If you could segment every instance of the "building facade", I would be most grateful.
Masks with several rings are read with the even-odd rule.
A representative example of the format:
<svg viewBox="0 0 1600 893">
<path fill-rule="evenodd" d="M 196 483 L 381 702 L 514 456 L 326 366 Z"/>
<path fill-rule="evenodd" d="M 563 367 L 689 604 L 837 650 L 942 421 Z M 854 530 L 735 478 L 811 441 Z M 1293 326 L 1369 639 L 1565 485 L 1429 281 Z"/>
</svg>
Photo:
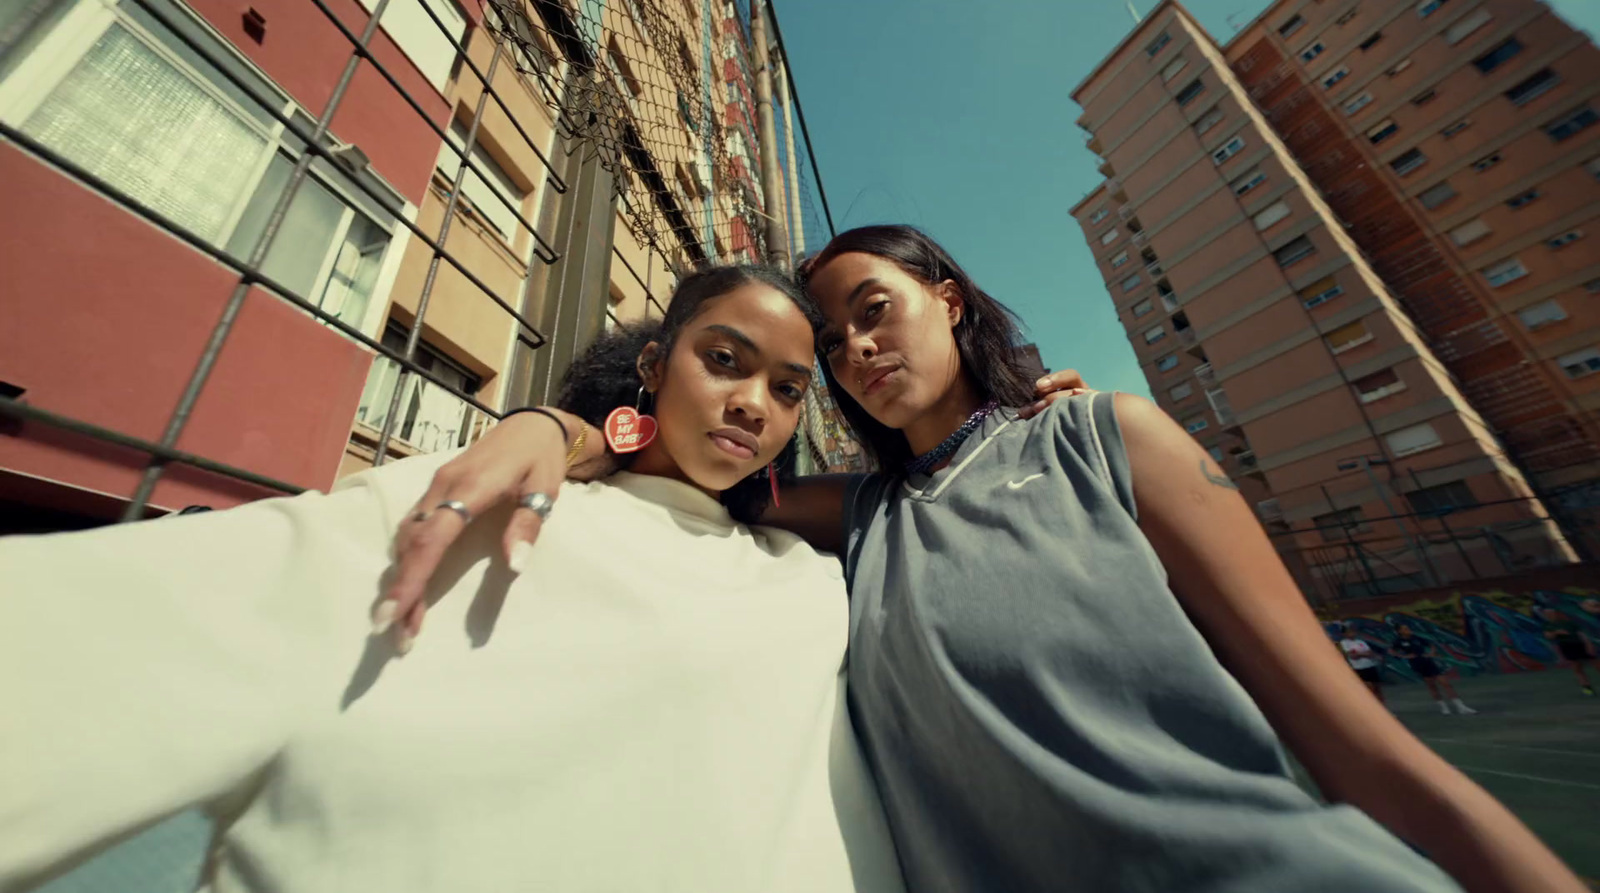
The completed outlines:
<svg viewBox="0 0 1600 893">
<path fill-rule="evenodd" d="M 1593 160 L 1600 150 L 1587 95 L 1600 78 L 1594 47 L 1533 0 L 1386 4 L 1282 0 L 1220 47 L 1178 2 L 1161 2 L 1073 94 L 1105 181 L 1074 208 L 1157 400 L 1241 483 L 1308 595 L 1327 599 L 1395 591 L 1574 560 L 1583 548 L 1582 514 L 1553 503 L 1551 490 L 1594 482 L 1600 385 L 1583 351 L 1600 342 L 1592 282 L 1600 273 L 1600 254 L 1582 240 L 1583 220 L 1600 206 Z"/>
<path fill-rule="evenodd" d="M 13 212 L 0 225 L 0 532 L 59 529 L 201 505 L 218 508 L 331 482 L 387 458 L 463 446 L 484 434 L 504 409 L 550 400 L 571 356 L 604 328 L 661 313 L 678 275 L 703 264 L 762 257 L 755 131 L 734 121 L 750 76 L 736 6 L 726 0 L 390 0 L 375 28 L 369 21 L 378 0 L 295 0 L 252 7 L 212 0 L 23 0 L 0 8 L 0 168 Z"/>
</svg>

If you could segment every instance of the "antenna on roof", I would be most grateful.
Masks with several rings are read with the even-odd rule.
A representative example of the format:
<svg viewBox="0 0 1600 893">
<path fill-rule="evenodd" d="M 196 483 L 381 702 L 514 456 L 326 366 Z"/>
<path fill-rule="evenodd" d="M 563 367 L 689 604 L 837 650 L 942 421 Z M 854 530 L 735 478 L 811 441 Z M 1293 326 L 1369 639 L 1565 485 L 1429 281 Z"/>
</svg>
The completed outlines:
<svg viewBox="0 0 1600 893">
<path fill-rule="evenodd" d="M 1141 17 L 1133 5 L 1133 0 L 1127 0 L 1126 4 L 1128 11 L 1136 26 L 1141 22 Z"/>
</svg>

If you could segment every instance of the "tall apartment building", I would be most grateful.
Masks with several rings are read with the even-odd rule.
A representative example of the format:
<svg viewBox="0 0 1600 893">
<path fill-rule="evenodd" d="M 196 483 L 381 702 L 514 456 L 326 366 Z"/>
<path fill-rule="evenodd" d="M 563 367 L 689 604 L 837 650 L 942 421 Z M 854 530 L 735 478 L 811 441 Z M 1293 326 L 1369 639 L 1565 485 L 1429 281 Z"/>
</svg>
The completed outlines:
<svg viewBox="0 0 1600 893">
<path fill-rule="evenodd" d="M 548 400 L 571 355 L 605 326 L 661 312 L 677 274 L 707 262 L 761 256 L 754 132 L 729 127 L 743 78 L 736 5 L 726 0 L 390 0 L 365 52 L 356 50 L 378 0 L 294 0 L 256 5 L 211 0 L 24 0 L 0 5 L 0 168 L 8 212 L 0 218 L 0 451 L 0 533 L 87 525 L 124 515 L 175 415 L 182 430 L 146 500 L 153 514 L 197 503 L 219 508 L 297 488 L 321 488 L 377 459 L 470 444 L 507 408 Z M 330 105 L 333 115 L 316 150 L 307 141 Z M 274 232 L 256 271 L 247 261 L 267 230 Z M 275 217 L 298 164 L 304 179 Z"/>
<path fill-rule="evenodd" d="M 1307 593 L 1322 598 L 1396 591 L 1575 559 L 1584 532 L 1572 513 L 1535 494 L 1600 478 L 1600 307 L 1600 254 L 1581 235 L 1600 204 L 1596 173 L 1600 131 L 1589 102 L 1600 80 L 1594 47 L 1533 0 L 1432 0 L 1398 3 L 1281 0 L 1220 47 L 1178 2 L 1161 2 L 1073 93 L 1105 181 L 1074 207 L 1157 399 L 1241 482 Z"/>
</svg>

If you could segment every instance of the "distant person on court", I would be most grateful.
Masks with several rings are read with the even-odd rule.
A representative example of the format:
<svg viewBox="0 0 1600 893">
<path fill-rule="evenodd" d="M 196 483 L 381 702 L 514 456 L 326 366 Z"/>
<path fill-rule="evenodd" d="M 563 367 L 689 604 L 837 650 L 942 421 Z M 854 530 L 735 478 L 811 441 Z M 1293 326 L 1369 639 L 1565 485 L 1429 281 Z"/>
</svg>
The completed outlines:
<svg viewBox="0 0 1600 893">
<path fill-rule="evenodd" d="M 1450 706 L 1454 706 L 1459 714 L 1467 715 L 1478 712 L 1464 704 L 1432 655 L 1437 647 L 1431 642 L 1415 635 L 1409 625 L 1401 624 L 1397 627 L 1398 638 L 1391 650 L 1393 654 L 1406 658 L 1412 670 L 1422 678 L 1442 714 L 1449 715 Z"/>
<path fill-rule="evenodd" d="M 1562 612 L 1552 607 L 1539 608 L 1545 627 L 1544 635 L 1554 643 L 1560 656 L 1571 663 L 1583 694 L 1587 696 L 1594 696 L 1594 691 L 1585 671 L 1585 665 L 1593 661 L 1595 656 L 1593 643 L 1587 641 L 1578 622 Z"/>
<path fill-rule="evenodd" d="M 1344 628 L 1344 637 L 1339 641 L 1339 646 L 1349 664 L 1380 703 L 1384 701 L 1381 685 L 1381 671 L 1376 653 L 1366 641 L 1358 637 L 1353 624 L 1346 624 Z"/>
</svg>

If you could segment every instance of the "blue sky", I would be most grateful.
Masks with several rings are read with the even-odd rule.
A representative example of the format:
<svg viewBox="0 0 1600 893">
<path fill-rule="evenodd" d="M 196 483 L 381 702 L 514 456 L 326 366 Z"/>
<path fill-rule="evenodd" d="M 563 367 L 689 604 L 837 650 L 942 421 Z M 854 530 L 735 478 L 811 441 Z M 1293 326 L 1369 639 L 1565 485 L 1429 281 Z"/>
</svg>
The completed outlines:
<svg viewBox="0 0 1600 893">
<path fill-rule="evenodd" d="M 1068 210 L 1101 180 L 1075 121 L 1080 113 L 1069 92 L 1133 26 L 1124 0 L 1034 0 L 992 5 L 963 0 L 774 0 L 835 223 L 841 229 L 876 222 L 908 222 L 926 229 L 947 248 L 984 288 L 1018 312 L 1050 368 L 1076 367 L 1097 388 L 1149 393 L 1084 239 Z M 1221 42 L 1267 7 L 1267 0 L 1189 0 L 1186 7 Z M 1555 9 L 1590 34 L 1600 33 L 1600 0 L 1556 0 Z M 1155 5 L 1151 0 L 1134 0 L 1141 13 Z"/>
</svg>

